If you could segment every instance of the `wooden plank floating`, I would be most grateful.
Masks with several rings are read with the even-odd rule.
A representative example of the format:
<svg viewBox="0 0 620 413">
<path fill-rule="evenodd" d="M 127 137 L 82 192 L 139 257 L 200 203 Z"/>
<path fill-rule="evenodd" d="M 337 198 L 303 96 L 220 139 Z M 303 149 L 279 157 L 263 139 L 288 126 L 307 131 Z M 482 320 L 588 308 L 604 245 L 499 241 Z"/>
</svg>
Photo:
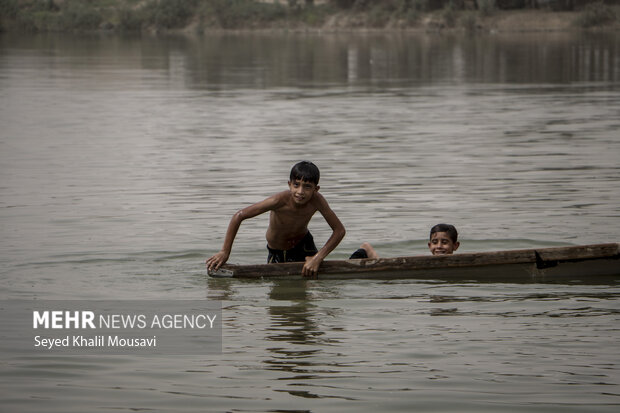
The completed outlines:
<svg viewBox="0 0 620 413">
<path fill-rule="evenodd" d="M 617 277 L 620 282 L 620 244 L 616 243 L 601 244 L 473 253 L 468 253 L 439 256 L 427 255 L 389 258 L 346 260 L 327 260 L 322 262 L 317 279 L 423 279 L 516 282 L 567 280 L 587 280 L 593 277 Z M 303 263 L 288 263 L 247 265 L 225 264 L 216 272 L 208 274 L 213 277 L 252 278 L 302 278 L 301 273 Z"/>
</svg>

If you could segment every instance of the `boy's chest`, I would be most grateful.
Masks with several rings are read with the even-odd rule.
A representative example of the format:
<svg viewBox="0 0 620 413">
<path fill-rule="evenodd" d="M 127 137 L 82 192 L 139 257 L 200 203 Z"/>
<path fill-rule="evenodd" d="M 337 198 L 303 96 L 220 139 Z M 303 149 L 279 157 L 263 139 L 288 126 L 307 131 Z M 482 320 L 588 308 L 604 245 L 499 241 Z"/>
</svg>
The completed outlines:
<svg viewBox="0 0 620 413">
<path fill-rule="evenodd" d="M 295 208 L 290 207 L 286 206 L 273 211 L 272 212 L 271 217 L 276 221 L 285 224 L 290 224 L 306 222 L 310 220 L 316 211 L 316 208 L 311 207 Z"/>
</svg>

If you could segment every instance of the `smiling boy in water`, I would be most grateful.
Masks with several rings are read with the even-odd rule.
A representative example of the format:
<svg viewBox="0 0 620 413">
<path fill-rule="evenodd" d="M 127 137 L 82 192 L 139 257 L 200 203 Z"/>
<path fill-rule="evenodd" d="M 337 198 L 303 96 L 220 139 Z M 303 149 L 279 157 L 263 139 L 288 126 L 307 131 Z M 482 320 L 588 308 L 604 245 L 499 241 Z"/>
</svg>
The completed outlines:
<svg viewBox="0 0 620 413">
<path fill-rule="evenodd" d="M 428 243 L 428 247 L 433 255 L 448 255 L 453 254 L 453 252 L 457 250 L 460 244 L 458 241 L 458 233 L 455 227 L 449 224 L 437 224 L 430 230 L 430 239 Z"/>
<path fill-rule="evenodd" d="M 206 260 L 206 265 L 209 271 L 217 271 L 229 258 L 234 240 L 242 221 L 270 211 L 269 225 L 266 233 L 267 247 L 269 252 L 268 263 L 293 262 L 305 262 L 302 271 L 302 276 L 316 276 L 321 263 L 326 257 L 340 242 L 345 235 L 345 228 L 322 195 L 318 192 L 320 188 L 318 184 L 320 176 L 319 170 L 312 162 L 302 161 L 293 166 L 288 183 L 289 190 L 278 193 L 262 201 L 247 207 L 234 214 L 229 224 L 222 248 L 219 252 Z M 317 251 L 313 238 L 308 230 L 307 225 L 316 211 L 320 212 L 332 230 L 332 234 L 323 247 Z"/>
<path fill-rule="evenodd" d="M 449 255 L 458 249 L 460 244 L 458 241 L 458 233 L 455 227 L 449 224 L 438 224 L 431 228 L 428 246 L 429 249 L 433 255 Z M 372 258 L 375 259 L 380 258 L 370 243 L 364 242 L 357 251 L 356 251 L 351 255 L 350 259 Z"/>
</svg>

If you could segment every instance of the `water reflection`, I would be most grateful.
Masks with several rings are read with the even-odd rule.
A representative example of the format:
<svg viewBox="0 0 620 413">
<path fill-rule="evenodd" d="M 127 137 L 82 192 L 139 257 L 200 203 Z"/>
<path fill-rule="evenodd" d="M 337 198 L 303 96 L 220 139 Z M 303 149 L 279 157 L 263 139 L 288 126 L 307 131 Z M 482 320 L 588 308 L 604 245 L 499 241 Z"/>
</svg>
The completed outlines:
<svg viewBox="0 0 620 413">
<path fill-rule="evenodd" d="M 317 345 L 324 334 L 314 320 L 317 306 L 313 302 L 308 290 L 308 280 L 279 280 L 274 282 L 269 293 L 270 304 L 268 310 L 270 318 L 270 325 L 266 329 L 266 339 L 278 345 L 267 349 L 272 356 L 264 361 L 267 369 L 286 371 L 296 374 L 290 379 L 313 378 L 316 362 L 312 358 L 324 351 Z M 311 395 L 296 395 L 302 397 L 314 397 Z"/>
<path fill-rule="evenodd" d="M 48 48 L 59 56 L 68 51 L 102 60 L 108 65 L 126 65 L 133 61 L 138 68 L 167 73 L 171 80 L 196 88 L 227 90 L 231 88 L 326 87 L 333 85 L 346 85 L 364 87 L 410 86 L 440 83 L 484 82 L 489 83 L 558 83 L 598 81 L 613 82 L 620 80 L 620 35 L 616 33 L 539 33 L 480 35 L 463 35 L 415 34 L 405 32 L 384 34 L 298 34 L 266 33 L 249 36 L 242 34 L 211 34 L 199 37 L 144 38 L 88 36 L 79 38 L 63 36 L 29 36 L 23 39 L 7 34 L 0 39 L 3 48 L 12 43 L 22 48 Z M 73 64 L 77 70 L 87 68 L 88 61 L 52 59 L 54 65 Z"/>
<path fill-rule="evenodd" d="M 248 42 L 247 38 L 231 35 L 194 39 L 191 43 L 191 52 L 186 55 L 194 86 L 216 88 L 233 86 L 250 87 L 324 86 L 346 84 L 357 86 L 416 85 L 447 82 L 451 83 L 474 82 L 501 83 L 565 83 L 579 79 L 583 81 L 616 81 L 620 78 L 618 34 L 533 34 L 482 36 L 400 34 L 384 35 L 301 35 L 277 36 L 261 35 Z"/>
<path fill-rule="evenodd" d="M 272 285 L 269 297 L 273 304 L 269 306 L 269 312 L 271 319 L 271 326 L 267 329 L 268 333 L 267 339 L 274 341 L 282 341 L 294 344 L 310 344 L 317 343 L 319 337 L 323 335 L 313 319 L 313 310 L 317 307 L 313 304 L 307 289 L 307 281 L 304 280 L 300 281 L 293 280 L 289 281 L 278 280 Z M 273 350 L 277 353 L 290 354 L 287 350 Z M 286 301 L 291 303 L 285 303 L 281 301 Z M 298 355 L 298 352 L 292 352 Z"/>
</svg>

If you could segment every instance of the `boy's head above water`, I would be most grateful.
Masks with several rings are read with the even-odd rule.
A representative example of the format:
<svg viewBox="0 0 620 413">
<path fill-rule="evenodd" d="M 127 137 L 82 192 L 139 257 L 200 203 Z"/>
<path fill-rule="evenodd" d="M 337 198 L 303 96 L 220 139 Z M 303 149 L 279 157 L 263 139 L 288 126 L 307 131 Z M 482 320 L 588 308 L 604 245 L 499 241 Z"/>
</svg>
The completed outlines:
<svg viewBox="0 0 620 413">
<path fill-rule="evenodd" d="M 456 229 L 453 225 L 445 224 L 439 224 L 431 228 L 428 246 L 433 255 L 446 255 L 451 254 L 458 249 L 460 244 L 458 241 L 458 233 Z"/>
<path fill-rule="evenodd" d="M 320 177 L 320 173 L 318 167 L 311 162 L 307 161 L 303 161 L 294 165 L 291 170 L 290 177 L 290 182 L 294 182 L 296 180 L 309 182 L 318 185 Z"/>
<path fill-rule="evenodd" d="M 306 161 L 302 161 L 293 166 L 290 175 L 290 179 L 288 183 L 291 196 L 296 205 L 301 207 L 308 204 L 315 194 L 320 188 L 318 184 L 320 176 L 319 170 L 313 163 Z"/>
</svg>

